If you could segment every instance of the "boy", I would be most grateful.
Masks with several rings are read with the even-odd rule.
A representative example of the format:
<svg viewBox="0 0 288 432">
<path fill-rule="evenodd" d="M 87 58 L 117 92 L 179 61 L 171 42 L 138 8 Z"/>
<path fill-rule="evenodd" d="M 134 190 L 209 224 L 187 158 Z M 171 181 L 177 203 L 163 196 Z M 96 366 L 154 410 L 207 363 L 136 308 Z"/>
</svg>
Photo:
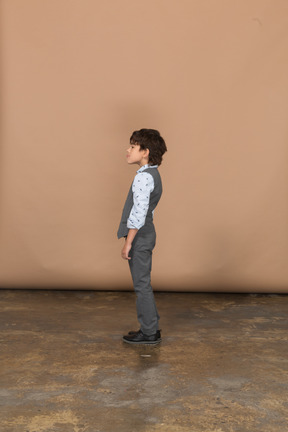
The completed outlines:
<svg viewBox="0 0 288 432">
<path fill-rule="evenodd" d="M 140 166 L 128 193 L 117 234 L 118 238 L 125 237 L 125 243 L 121 253 L 122 258 L 128 261 L 132 277 L 136 298 L 137 317 L 140 325 L 139 331 L 132 331 L 123 337 L 124 342 L 132 344 L 158 344 L 161 340 L 161 335 L 158 326 L 159 317 L 155 302 L 152 288 L 150 282 L 150 277 L 152 262 L 152 251 L 155 245 L 156 235 L 153 219 L 153 214 L 162 194 L 162 187 L 161 178 L 157 168 L 161 164 L 163 155 L 167 150 L 165 142 L 158 131 L 153 129 L 142 129 L 133 133 L 130 139 L 130 146 L 127 152 L 127 164 L 136 164 Z"/>
</svg>

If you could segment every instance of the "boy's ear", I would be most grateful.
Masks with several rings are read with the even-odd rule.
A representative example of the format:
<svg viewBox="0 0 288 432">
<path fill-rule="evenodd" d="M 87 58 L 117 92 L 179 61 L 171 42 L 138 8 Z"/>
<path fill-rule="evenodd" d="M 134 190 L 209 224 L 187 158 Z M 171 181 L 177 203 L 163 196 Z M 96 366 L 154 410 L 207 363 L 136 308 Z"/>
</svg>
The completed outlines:
<svg viewBox="0 0 288 432">
<path fill-rule="evenodd" d="M 144 152 L 145 156 L 146 158 L 147 156 L 149 160 L 149 149 L 147 149 L 149 148 L 145 149 L 145 154 Z"/>
</svg>

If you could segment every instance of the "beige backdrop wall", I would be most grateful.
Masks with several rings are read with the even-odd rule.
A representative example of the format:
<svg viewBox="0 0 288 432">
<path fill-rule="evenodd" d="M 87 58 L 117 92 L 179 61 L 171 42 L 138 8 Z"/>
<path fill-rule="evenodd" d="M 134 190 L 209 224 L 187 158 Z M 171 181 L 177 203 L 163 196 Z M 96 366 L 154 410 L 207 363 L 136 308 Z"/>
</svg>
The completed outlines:
<svg viewBox="0 0 288 432">
<path fill-rule="evenodd" d="M 288 211 L 287 154 L 288 122 L 288 0 L 149 0 L 144 2 L 136 0 L 1 0 L 1 102 L 0 277 L 0 287 L 130 289 L 131 285 L 127 262 L 120 258 L 122 242 L 117 240 L 116 233 L 124 200 L 137 167 L 126 165 L 125 154 L 131 131 L 144 127 L 158 128 L 166 140 L 168 148 L 161 170 L 165 192 L 155 214 L 157 241 L 153 264 L 153 285 L 156 290 L 288 292 Z"/>
</svg>

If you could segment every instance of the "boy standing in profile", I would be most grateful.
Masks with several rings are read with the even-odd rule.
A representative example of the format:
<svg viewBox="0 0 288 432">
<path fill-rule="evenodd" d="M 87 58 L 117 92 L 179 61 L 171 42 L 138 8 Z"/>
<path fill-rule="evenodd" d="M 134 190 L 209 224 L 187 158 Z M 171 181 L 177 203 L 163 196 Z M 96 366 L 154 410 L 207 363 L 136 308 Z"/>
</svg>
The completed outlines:
<svg viewBox="0 0 288 432">
<path fill-rule="evenodd" d="M 166 143 L 158 131 L 153 129 L 142 129 L 133 133 L 130 139 L 130 146 L 127 151 L 127 164 L 136 164 L 140 166 L 128 193 L 117 234 L 118 238 L 125 237 L 125 243 L 121 253 L 122 258 L 128 261 L 132 277 L 136 298 L 137 317 L 140 325 L 139 331 L 131 331 L 122 338 L 124 342 L 132 344 L 158 344 L 161 340 L 161 335 L 158 326 L 159 317 L 151 284 L 152 253 L 156 240 L 156 234 L 153 222 L 153 214 L 162 194 L 162 185 L 158 167 L 161 163 L 163 154 L 167 151 Z"/>
</svg>

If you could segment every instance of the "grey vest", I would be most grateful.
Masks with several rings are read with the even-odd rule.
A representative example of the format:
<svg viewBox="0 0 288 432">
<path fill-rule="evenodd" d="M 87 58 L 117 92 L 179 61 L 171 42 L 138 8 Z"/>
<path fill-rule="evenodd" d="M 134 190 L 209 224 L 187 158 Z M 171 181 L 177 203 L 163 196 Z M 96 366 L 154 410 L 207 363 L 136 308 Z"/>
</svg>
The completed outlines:
<svg viewBox="0 0 288 432">
<path fill-rule="evenodd" d="M 147 213 L 144 226 L 140 228 L 139 232 L 145 233 L 146 231 L 150 232 L 154 230 L 153 219 L 153 215 L 152 213 L 156 207 L 161 197 L 162 193 L 162 185 L 161 178 L 159 172 L 157 168 L 147 168 L 141 172 L 147 172 L 153 176 L 154 182 L 154 189 L 150 195 L 149 207 Z M 127 228 L 127 221 L 133 206 L 133 200 L 132 183 L 130 188 L 128 194 L 123 210 L 119 228 L 117 233 L 118 239 L 127 236 L 130 228 Z"/>
</svg>

